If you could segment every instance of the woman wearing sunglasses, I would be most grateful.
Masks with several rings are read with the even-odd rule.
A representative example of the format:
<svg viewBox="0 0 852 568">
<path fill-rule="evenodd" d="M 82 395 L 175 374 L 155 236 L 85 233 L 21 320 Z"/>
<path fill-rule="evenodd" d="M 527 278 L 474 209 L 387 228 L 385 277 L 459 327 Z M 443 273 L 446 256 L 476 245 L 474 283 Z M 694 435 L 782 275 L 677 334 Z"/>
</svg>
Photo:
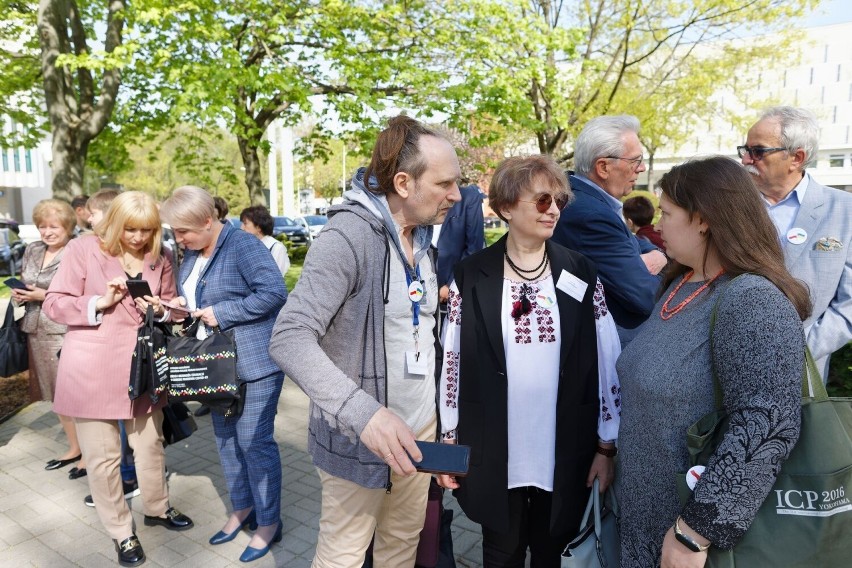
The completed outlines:
<svg viewBox="0 0 852 568">
<path fill-rule="evenodd" d="M 523 566 L 529 547 L 533 566 L 560 567 L 560 552 L 577 530 L 593 479 L 599 478 L 602 491 L 611 483 L 620 408 L 619 387 L 613 366 L 620 350 L 616 329 L 605 303 L 593 263 L 577 253 L 548 241 L 564 206 L 572 197 L 565 175 L 552 158 L 545 156 L 506 159 L 496 170 L 489 190 L 490 206 L 510 226 L 507 235 L 488 248 L 465 259 L 457 266 L 449 294 L 439 401 L 444 442 L 471 445 L 471 460 L 467 477 L 438 476 L 441 486 L 456 489 L 455 495 L 468 517 L 482 525 L 484 567 Z"/>
</svg>

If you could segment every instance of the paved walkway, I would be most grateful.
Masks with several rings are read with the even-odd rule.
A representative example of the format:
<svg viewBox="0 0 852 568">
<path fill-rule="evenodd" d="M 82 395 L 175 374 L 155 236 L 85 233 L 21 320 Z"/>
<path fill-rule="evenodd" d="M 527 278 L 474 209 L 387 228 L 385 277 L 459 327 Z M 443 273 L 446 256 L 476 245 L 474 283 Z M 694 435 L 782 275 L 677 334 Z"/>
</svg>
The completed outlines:
<svg viewBox="0 0 852 568">
<path fill-rule="evenodd" d="M 70 481 L 67 476 L 68 467 L 55 471 L 44 471 L 44 463 L 65 450 L 64 435 L 49 402 L 40 402 L 28 406 L 0 426 L 0 567 L 60 567 L 77 566 L 90 568 L 118 566 L 112 542 L 103 529 L 94 509 L 83 505 L 83 499 L 89 492 L 86 478 Z M 147 556 L 146 568 L 162 567 L 213 568 L 245 565 L 236 560 L 249 541 L 249 533 L 241 533 L 233 542 L 211 547 L 206 540 L 222 526 L 229 506 L 215 447 L 210 415 L 196 419 L 199 429 L 189 439 L 166 449 L 171 503 L 194 520 L 195 529 L 178 533 L 161 528 L 143 526 L 141 498 L 130 500 L 139 537 Z M 320 504 L 319 479 L 306 451 L 306 429 L 308 401 L 300 389 L 287 379 L 280 401 L 276 421 L 276 437 L 280 447 L 283 471 L 282 511 L 284 516 L 284 539 L 264 558 L 250 565 L 254 567 L 309 567 L 316 544 Z M 479 527 L 464 517 L 455 501 L 448 493 L 444 505 L 455 510 L 454 547 L 459 568 L 480 567 L 481 553 Z"/>
</svg>

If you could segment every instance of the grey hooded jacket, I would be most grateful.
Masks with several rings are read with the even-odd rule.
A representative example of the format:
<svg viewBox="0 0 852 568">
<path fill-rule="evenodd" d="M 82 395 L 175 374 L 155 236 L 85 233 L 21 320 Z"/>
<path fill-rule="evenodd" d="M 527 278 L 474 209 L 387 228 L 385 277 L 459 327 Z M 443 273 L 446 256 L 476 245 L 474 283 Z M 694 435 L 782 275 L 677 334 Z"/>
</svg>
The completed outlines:
<svg viewBox="0 0 852 568">
<path fill-rule="evenodd" d="M 357 192 L 347 192 L 348 202 L 329 210 L 329 221 L 309 249 L 300 280 L 277 318 L 270 344 L 270 354 L 279 366 L 311 398 L 308 447 L 315 465 L 330 474 L 369 488 L 384 488 L 389 484 L 389 470 L 385 463 L 361 443 L 359 435 L 370 419 L 387 400 L 384 330 L 384 307 L 388 291 L 389 254 L 397 254 L 389 248 L 388 233 L 373 202 Z"/>
</svg>

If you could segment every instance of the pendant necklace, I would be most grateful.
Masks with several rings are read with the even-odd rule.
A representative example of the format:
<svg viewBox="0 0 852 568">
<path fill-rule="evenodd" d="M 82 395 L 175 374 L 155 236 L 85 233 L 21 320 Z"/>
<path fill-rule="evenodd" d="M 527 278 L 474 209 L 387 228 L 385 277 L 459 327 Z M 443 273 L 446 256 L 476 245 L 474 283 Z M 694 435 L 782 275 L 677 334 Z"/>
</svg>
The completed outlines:
<svg viewBox="0 0 852 568">
<path fill-rule="evenodd" d="M 661 308 L 660 313 L 661 319 L 666 320 L 671 318 L 682 310 L 692 301 L 706 289 L 725 272 L 724 267 L 712 278 L 708 280 L 701 286 L 673 308 L 668 307 L 670 303 L 682 287 L 694 274 L 694 270 L 686 274 L 681 281 L 669 295 Z"/>
</svg>

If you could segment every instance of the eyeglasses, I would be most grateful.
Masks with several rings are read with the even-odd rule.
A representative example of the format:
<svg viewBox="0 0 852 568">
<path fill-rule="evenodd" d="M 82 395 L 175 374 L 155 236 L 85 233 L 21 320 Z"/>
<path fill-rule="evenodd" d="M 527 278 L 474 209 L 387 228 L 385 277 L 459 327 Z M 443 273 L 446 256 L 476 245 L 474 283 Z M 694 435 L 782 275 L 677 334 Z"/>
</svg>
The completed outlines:
<svg viewBox="0 0 852 568">
<path fill-rule="evenodd" d="M 519 199 L 518 201 L 530 203 L 534 203 L 538 212 L 541 213 L 546 213 L 550 208 L 554 200 L 558 209 L 561 211 L 567 203 L 568 199 L 568 194 L 562 194 L 558 195 L 554 198 L 550 193 L 543 193 L 534 200 L 525 200 Z"/>
<path fill-rule="evenodd" d="M 747 153 L 753 161 L 760 161 L 765 155 L 780 151 L 786 151 L 788 148 L 780 147 L 771 147 L 751 146 L 743 145 L 741 146 L 737 146 L 737 152 L 740 158 L 744 158 Z"/>
<path fill-rule="evenodd" d="M 606 156 L 606 158 L 611 159 L 616 159 L 625 161 L 630 162 L 634 169 L 638 169 L 643 164 L 644 160 L 644 156 L 640 155 L 639 157 L 635 158 L 627 158 L 615 156 Z"/>
</svg>

